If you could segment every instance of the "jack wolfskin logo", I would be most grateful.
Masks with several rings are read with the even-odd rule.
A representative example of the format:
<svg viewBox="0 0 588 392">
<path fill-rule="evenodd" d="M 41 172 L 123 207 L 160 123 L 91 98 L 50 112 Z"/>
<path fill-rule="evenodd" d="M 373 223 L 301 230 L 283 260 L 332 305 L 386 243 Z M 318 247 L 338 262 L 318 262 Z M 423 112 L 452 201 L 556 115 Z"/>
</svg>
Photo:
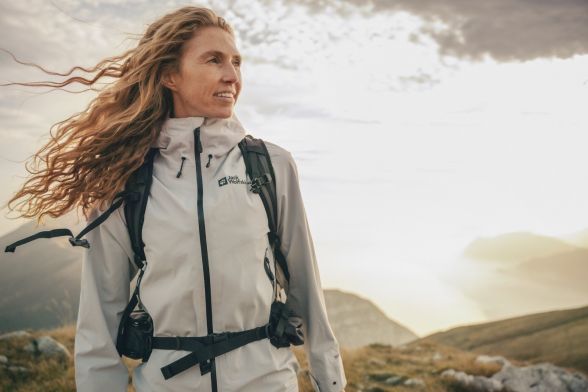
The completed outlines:
<svg viewBox="0 0 588 392">
<path fill-rule="evenodd" d="M 251 184 L 251 180 L 245 180 L 241 179 L 236 175 L 234 176 L 227 176 L 222 178 L 218 180 L 219 187 L 222 186 L 229 184 Z"/>
</svg>

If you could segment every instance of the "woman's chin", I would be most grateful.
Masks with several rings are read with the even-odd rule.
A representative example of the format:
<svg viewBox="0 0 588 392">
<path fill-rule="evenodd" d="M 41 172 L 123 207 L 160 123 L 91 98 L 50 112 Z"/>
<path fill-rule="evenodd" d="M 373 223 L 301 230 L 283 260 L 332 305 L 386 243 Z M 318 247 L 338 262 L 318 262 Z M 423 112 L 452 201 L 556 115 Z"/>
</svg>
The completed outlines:
<svg viewBox="0 0 588 392">
<path fill-rule="evenodd" d="M 221 110 L 220 110 L 212 112 L 208 115 L 207 116 L 207 117 L 220 118 L 228 118 L 232 116 L 233 112 L 232 108 L 229 109 Z"/>
</svg>

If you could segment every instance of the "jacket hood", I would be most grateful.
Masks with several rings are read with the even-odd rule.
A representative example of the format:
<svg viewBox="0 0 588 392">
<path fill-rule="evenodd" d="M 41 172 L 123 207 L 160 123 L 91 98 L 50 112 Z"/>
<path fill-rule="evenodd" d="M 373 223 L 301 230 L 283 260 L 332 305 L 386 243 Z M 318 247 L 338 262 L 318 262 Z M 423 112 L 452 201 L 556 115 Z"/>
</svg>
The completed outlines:
<svg viewBox="0 0 588 392">
<path fill-rule="evenodd" d="M 234 112 L 231 117 L 223 118 L 202 117 L 198 116 L 177 118 L 167 117 L 161 127 L 161 131 L 157 139 L 151 146 L 168 150 L 185 150 L 185 152 L 193 151 L 194 143 L 193 132 L 195 128 L 200 127 L 200 136 L 203 149 L 207 154 L 211 154 L 216 157 L 223 156 L 240 142 L 246 135 L 246 131 L 237 117 Z"/>
</svg>

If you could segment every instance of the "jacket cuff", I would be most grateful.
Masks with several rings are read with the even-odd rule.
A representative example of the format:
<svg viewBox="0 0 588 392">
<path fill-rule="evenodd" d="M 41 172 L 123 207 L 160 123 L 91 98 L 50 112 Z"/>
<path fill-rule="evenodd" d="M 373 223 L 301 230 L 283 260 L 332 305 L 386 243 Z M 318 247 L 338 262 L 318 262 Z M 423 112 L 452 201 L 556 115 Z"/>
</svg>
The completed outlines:
<svg viewBox="0 0 588 392">
<path fill-rule="evenodd" d="M 342 359 L 340 354 L 337 350 L 325 352 L 322 363 L 317 363 L 311 364 L 311 369 L 309 373 L 310 380 L 315 392 L 342 392 L 346 386 L 347 382 L 345 375 Z"/>
</svg>

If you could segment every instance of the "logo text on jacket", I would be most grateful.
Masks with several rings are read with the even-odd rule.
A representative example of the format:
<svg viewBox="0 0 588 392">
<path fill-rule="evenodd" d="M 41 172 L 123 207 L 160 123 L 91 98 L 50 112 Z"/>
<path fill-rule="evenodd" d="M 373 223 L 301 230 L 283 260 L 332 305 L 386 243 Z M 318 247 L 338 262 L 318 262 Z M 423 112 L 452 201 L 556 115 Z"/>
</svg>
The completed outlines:
<svg viewBox="0 0 588 392">
<path fill-rule="evenodd" d="M 227 176 L 223 177 L 218 180 L 219 187 L 222 186 L 230 184 L 251 184 L 251 180 L 245 180 L 241 179 L 236 175 L 232 176 Z"/>
</svg>

